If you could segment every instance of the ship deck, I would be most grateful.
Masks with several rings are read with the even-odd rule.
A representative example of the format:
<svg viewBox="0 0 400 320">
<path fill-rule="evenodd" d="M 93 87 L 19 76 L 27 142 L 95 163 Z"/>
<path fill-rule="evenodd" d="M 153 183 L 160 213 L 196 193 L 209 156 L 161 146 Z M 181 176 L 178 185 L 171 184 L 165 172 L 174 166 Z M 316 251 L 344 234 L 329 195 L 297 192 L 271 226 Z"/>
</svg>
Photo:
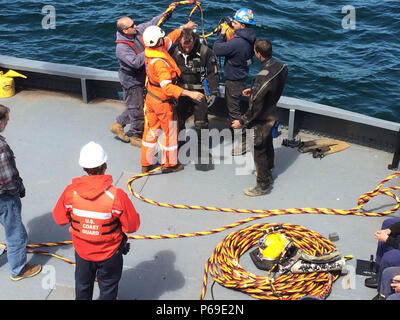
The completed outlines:
<svg viewBox="0 0 400 320">
<path fill-rule="evenodd" d="M 128 193 L 141 218 L 141 226 L 136 235 L 178 234 L 210 230 L 250 217 L 248 213 L 225 213 L 197 210 L 163 208 L 140 201 L 129 193 L 126 182 L 140 171 L 140 149 L 120 141 L 107 129 L 124 107 L 122 100 L 94 99 L 87 104 L 77 95 L 39 90 L 24 90 L 9 98 L 3 98 L 0 102 L 11 108 L 10 120 L 3 134 L 16 155 L 17 166 L 26 186 L 26 197 L 22 199 L 22 215 L 28 234 L 30 244 L 70 240 L 69 228 L 59 226 L 54 222 L 51 212 L 60 194 L 73 178 L 84 174 L 78 164 L 79 149 L 90 140 L 100 143 L 108 153 L 108 173 L 113 176 L 115 184 Z M 187 164 L 182 172 L 163 175 L 158 173 L 139 179 L 132 184 L 135 191 L 152 200 L 174 204 L 184 204 L 233 208 L 260 209 L 278 209 L 312 207 L 347 209 L 355 207 L 359 196 L 373 189 L 383 179 L 394 172 L 386 167 L 392 161 L 393 153 L 351 143 L 349 149 L 315 160 L 310 153 L 302 154 L 295 148 L 282 147 L 281 140 L 287 136 L 284 128 L 282 134 L 274 140 L 276 155 L 273 190 L 269 195 L 253 198 L 245 196 L 241 190 L 255 184 L 254 167 L 243 165 L 250 154 L 232 158 L 230 154 L 210 172 L 196 171 L 194 164 Z M 376 250 L 376 242 L 373 235 L 386 217 L 369 217 L 311 214 L 290 214 L 260 219 L 235 228 L 209 235 L 189 238 L 131 240 L 131 250 L 124 258 L 124 267 L 118 295 L 121 300 L 197 300 L 201 295 L 205 263 L 219 242 L 231 232 L 252 224 L 273 222 L 297 224 L 317 232 L 326 237 L 335 232 L 340 236 L 335 243 L 342 255 L 354 255 L 353 259 L 347 262 L 349 273 L 335 282 L 328 300 L 370 300 L 377 292 L 364 286 L 365 276 L 355 275 L 356 259 L 368 260 Z M 57 258 L 36 254 L 28 254 L 28 262 L 42 264 L 45 269 L 37 276 L 17 282 L 9 280 L 7 257 L 5 253 L 0 256 L 1 299 L 18 300 L 74 300 L 74 266 Z M 245 294 L 216 284 L 211 288 L 213 280 L 209 277 L 205 299 L 243 300 L 253 298 Z M 389 197 L 379 196 L 366 205 L 365 210 L 380 212 L 393 208 L 394 200 Z M 74 261 L 74 251 L 71 245 L 41 248 Z M 257 275 L 263 272 L 254 267 L 247 252 L 241 259 L 240 264 Z M 210 117 L 210 127 L 219 128 L 225 124 L 220 118 Z M 315 135 L 300 132 L 297 137 L 303 140 L 315 139 Z M 55 275 L 55 286 L 49 289 L 49 278 Z M 4 232 L 0 227 L 0 242 L 4 242 Z M 97 284 L 94 299 L 98 294 Z M 394 185 L 398 180 L 388 183 Z"/>
</svg>

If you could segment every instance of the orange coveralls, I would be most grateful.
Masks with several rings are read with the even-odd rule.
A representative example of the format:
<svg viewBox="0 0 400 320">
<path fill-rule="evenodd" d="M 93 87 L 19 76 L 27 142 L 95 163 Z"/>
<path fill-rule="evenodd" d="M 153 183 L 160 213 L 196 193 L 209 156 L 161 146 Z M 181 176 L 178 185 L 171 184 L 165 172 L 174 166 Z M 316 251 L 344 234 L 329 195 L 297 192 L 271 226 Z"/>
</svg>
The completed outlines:
<svg viewBox="0 0 400 320">
<path fill-rule="evenodd" d="M 158 140 L 159 129 L 161 128 L 164 134 L 163 141 L 161 145 L 163 158 L 162 165 L 166 167 L 174 166 L 177 164 L 178 144 L 177 119 L 174 119 L 174 113 L 172 99 L 178 99 L 183 92 L 183 88 L 173 84 L 175 78 L 179 77 L 181 72 L 176 63 L 172 58 L 167 51 L 176 40 L 180 37 L 181 29 L 176 29 L 164 37 L 164 46 L 156 48 L 146 47 L 145 52 L 145 61 L 147 80 L 147 93 L 144 106 L 145 121 L 144 132 L 142 139 L 141 156 L 141 166 L 149 166 L 153 164 L 154 151 Z"/>
</svg>

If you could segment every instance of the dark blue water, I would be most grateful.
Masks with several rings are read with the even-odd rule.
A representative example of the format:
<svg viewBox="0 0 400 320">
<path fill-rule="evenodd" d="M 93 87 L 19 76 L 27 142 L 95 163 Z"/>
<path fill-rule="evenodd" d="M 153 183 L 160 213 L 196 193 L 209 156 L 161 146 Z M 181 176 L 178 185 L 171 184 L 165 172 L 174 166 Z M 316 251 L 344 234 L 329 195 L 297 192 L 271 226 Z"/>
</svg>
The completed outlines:
<svg viewBox="0 0 400 320">
<path fill-rule="evenodd" d="M 342 14 L 342 8 L 346 3 L 333 4 L 320 0 L 301 0 L 245 1 L 203 1 L 205 32 L 212 32 L 221 17 L 230 16 L 240 7 L 249 7 L 253 9 L 256 23 L 262 26 L 255 28 L 258 37 L 272 40 L 274 55 L 289 66 L 289 76 L 284 95 L 329 105 L 396 122 L 400 120 L 400 1 L 383 1 L 361 0 L 351 3 L 355 9 L 355 29 L 343 29 L 342 21 L 348 12 Z M 115 56 L 115 21 L 120 16 L 129 15 L 138 23 L 146 21 L 166 9 L 170 1 L 108 1 L 102 0 L 90 1 L 78 0 L 45 2 L 20 0 L 8 1 L 0 0 L 0 54 L 33 59 L 113 70 L 118 70 L 118 65 Z M 182 5 L 176 9 L 172 19 L 163 26 L 167 31 L 185 22 L 192 7 Z M 42 28 L 42 7 L 47 4 L 54 6 L 56 13 L 56 29 L 46 29 Z M 200 15 L 197 11 L 193 16 L 194 21 L 201 24 Z M 256 62 L 251 69 L 252 76 L 260 66 Z M 211 45 L 216 40 L 214 36 L 207 39 Z"/>
</svg>

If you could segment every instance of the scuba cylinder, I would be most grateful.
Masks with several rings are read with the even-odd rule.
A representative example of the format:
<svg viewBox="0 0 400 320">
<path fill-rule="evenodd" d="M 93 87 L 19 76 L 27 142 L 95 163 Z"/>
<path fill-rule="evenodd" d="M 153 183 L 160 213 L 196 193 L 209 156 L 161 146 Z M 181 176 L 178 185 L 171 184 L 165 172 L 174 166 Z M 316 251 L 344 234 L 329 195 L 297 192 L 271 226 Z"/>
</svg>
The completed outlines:
<svg viewBox="0 0 400 320">
<path fill-rule="evenodd" d="M 15 93 L 15 88 L 14 77 L 18 77 L 27 78 L 26 76 L 19 73 L 13 70 L 10 70 L 4 74 L 2 73 L 4 72 L 0 71 L 0 98 L 4 98 L 13 96 Z"/>
</svg>

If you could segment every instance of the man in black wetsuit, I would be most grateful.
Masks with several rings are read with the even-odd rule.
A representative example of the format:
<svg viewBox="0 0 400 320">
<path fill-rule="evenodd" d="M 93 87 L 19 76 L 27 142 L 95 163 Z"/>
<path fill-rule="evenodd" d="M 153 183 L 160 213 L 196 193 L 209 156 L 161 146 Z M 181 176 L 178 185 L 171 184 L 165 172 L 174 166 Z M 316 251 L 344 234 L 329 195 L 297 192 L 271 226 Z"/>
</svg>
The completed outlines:
<svg viewBox="0 0 400 320">
<path fill-rule="evenodd" d="M 254 50 L 256 57 L 262 62 L 259 72 L 253 79 L 251 88 L 243 90 L 242 94 L 249 97 L 249 107 L 246 113 L 238 120 L 232 120 L 232 129 L 246 128 L 254 130 L 254 158 L 257 174 L 257 183 L 255 187 L 245 189 L 244 193 L 249 196 L 258 196 L 270 193 L 273 183 L 272 170 L 274 166 L 274 151 L 273 144 L 272 129 L 277 119 L 277 114 L 276 105 L 283 91 L 288 72 L 287 67 L 281 62 L 272 58 L 272 44 L 267 40 L 258 39 L 254 45 Z"/>
</svg>

